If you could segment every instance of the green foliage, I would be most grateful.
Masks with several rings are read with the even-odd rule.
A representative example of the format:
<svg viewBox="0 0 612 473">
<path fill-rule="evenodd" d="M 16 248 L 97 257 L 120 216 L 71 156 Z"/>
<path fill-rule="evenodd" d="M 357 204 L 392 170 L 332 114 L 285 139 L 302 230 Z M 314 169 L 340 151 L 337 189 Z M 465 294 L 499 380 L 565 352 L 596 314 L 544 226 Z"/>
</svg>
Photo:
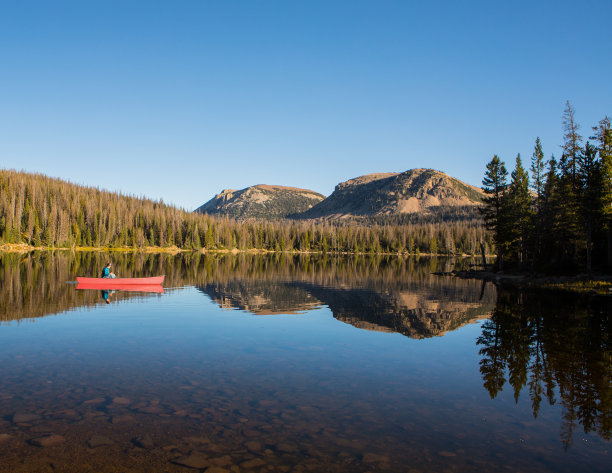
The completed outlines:
<svg viewBox="0 0 612 473">
<path fill-rule="evenodd" d="M 612 268 L 612 132 L 610 120 L 607 116 L 599 122 L 598 126 L 592 128 L 595 133 L 591 138 L 597 145 L 600 162 L 599 170 L 601 183 L 600 194 L 601 224 L 604 230 L 604 237 L 607 250 L 607 264 L 608 268 Z"/>
<path fill-rule="evenodd" d="M 602 215 L 605 221 L 606 226 L 609 227 L 612 222 L 612 132 L 610 120 L 607 116 L 599 122 L 598 126 L 592 128 L 596 134 L 590 138 L 596 142 L 599 155 L 601 179 L 601 193 Z"/>
<path fill-rule="evenodd" d="M 272 221 L 237 221 L 232 219 L 187 212 L 160 202 L 113 193 L 76 185 L 41 175 L 0 169 L 0 241 L 7 243 L 28 243 L 36 246 L 59 247 L 84 246 L 138 248 L 149 246 L 175 246 L 182 249 L 258 249 L 272 251 L 303 251 L 345 253 L 357 252 L 396 253 L 407 251 L 429 252 L 432 238 L 437 241 L 436 252 L 476 254 L 478 242 L 487 238 L 479 220 L 460 220 L 444 222 L 399 222 L 395 224 L 353 221 L 337 224 L 282 220 Z"/>
<path fill-rule="evenodd" d="M 542 202 L 544 194 L 545 174 L 544 172 L 545 168 L 544 155 L 541 142 L 539 137 L 537 137 L 535 142 L 534 151 L 532 156 L 530 169 L 532 177 L 530 186 L 535 195 L 535 205 L 538 216 L 541 212 Z"/>
<path fill-rule="evenodd" d="M 483 201 L 484 205 L 481 209 L 485 224 L 485 227 L 493 233 L 497 251 L 497 259 L 500 270 L 503 265 L 503 255 L 507 248 L 504 232 L 505 227 L 504 202 L 504 196 L 507 186 L 507 171 L 505 165 L 497 155 L 494 155 L 492 159 L 487 165 L 485 175 L 482 182 L 484 191 L 487 195 Z"/>
<path fill-rule="evenodd" d="M 509 251 L 509 256 L 521 265 L 526 260 L 527 256 L 528 244 L 531 232 L 532 217 L 531 212 L 532 198 L 529 192 L 529 179 L 527 174 L 522 165 L 520 155 L 517 155 L 515 168 L 511 175 L 511 181 L 504 203 L 504 211 L 506 218 L 506 226 L 503 237 L 505 244 Z"/>
<path fill-rule="evenodd" d="M 607 116 L 594 128 L 597 147 L 588 142 L 582 148 L 574 111 L 568 102 L 563 117 L 564 137 L 563 154 L 559 165 L 552 156 L 545 174 L 541 141 L 537 138 L 531 162 L 532 183 L 530 192 L 529 178 L 518 155 L 509 186 L 505 184 L 506 170 L 503 162 L 496 156 L 488 163 L 483 184 L 487 197 L 482 211 L 486 226 L 493 236 L 497 249 L 500 270 L 505 259 L 511 268 L 550 271 L 576 271 L 581 269 L 591 273 L 594 261 L 604 261 L 603 255 L 607 254 L 608 265 L 599 264 L 601 269 L 611 269 L 612 262 L 612 134 Z"/>
</svg>

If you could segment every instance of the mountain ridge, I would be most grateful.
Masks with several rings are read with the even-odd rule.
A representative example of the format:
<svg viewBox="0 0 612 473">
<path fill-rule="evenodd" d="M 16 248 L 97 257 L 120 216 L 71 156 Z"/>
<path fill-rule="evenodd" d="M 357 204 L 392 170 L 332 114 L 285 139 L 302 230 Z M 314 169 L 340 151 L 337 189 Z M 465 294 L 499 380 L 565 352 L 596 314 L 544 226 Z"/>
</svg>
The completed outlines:
<svg viewBox="0 0 612 473">
<path fill-rule="evenodd" d="M 361 176 L 339 183 L 332 194 L 323 201 L 302 214 L 299 218 L 330 219 L 345 218 L 349 216 L 358 217 L 395 216 L 403 214 L 428 213 L 433 209 L 443 207 L 462 207 L 479 205 L 484 195 L 483 191 L 437 170 L 421 168 L 417 168 L 400 173 L 378 173 Z"/>
<path fill-rule="evenodd" d="M 325 199 L 323 195 L 307 189 L 277 185 L 260 184 L 237 190 L 225 189 L 193 212 L 214 215 L 223 215 L 238 219 L 258 218 L 263 219 L 277 219 L 284 218 L 291 214 L 305 211 Z"/>
<path fill-rule="evenodd" d="M 321 220 L 376 219 L 383 220 L 413 218 L 428 218 L 432 220 L 444 219 L 464 220 L 478 218 L 477 211 L 485 194 L 482 190 L 440 171 L 424 168 L 418 168 L 400 172 L 385 172 L 362 175 L 337 184 L 332 194 L 327 197 L 310 190 L 284 186 L 259 184 L 238 191 L 226 189 L 198 208 L 195 212 L 222 215 L 239 219 L 256 218 L 272 219 L 277 218 L 286 218 L 298 220 Z"/>
</svg>

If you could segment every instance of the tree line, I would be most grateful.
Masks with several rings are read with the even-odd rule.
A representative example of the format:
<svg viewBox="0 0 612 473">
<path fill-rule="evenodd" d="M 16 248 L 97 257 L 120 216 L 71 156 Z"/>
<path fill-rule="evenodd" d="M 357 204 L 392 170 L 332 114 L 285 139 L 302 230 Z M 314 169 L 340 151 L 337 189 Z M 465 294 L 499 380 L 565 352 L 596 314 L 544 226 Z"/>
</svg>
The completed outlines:
<svg viewBox="0 0 612 473">
<path fill-rule="evenodd" d="M 310 221 L 242 221 L 194 213 L 157 201 L 79 185 L 42 175 L 11 170 L 0 170 L 0 243 L 25 243 L 35 247 L 58 248 L 90 247 L 105 248 L 176 247 L 189 250 L 255 249 L 273 251 L 297 251 L 306 252 L 474 254 L 479 253 L 480 242 L 484 240 L 488 249 L 493 250 L 493 239 L 486 234 L 479 220 L 439 222 L 386 224 L 382 223 L 350 224 L 317 223 Z"/>
<path fill-rule="evenodd" d="M 504 163 L 496 154 L 487 165 L 482 187 L 487 194 L 482 209 L 485 225 L 495 242 L 498 270 L 508 269 L 550 272 L 568 272 L 585 271 L 591 274 L 593 269 L 608 270 L 612 267 L 612 134 L 609 117 L 605 117 L 592 130 L 592 135 L 584 142 L 572 107 L 568 100 L 563 116 L 564 141 L 559 161 L 553 156 L 545 162 L 541 139 L 536 139 L 528 173 L 519 153 L 508 183 L 508 171 Z"/>
</svg>

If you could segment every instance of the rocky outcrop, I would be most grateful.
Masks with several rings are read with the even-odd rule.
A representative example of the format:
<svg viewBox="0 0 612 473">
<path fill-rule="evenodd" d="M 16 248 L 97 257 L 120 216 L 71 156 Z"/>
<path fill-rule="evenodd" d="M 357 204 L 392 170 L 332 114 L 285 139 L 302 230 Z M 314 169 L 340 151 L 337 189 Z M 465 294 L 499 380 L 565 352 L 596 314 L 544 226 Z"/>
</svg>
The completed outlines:
<svg viewBox="0 0 612 473">
<path fill-rule="evenodd" d="M 430 169 L 414 169 L 399 173 L 385 173 L 371 174 L 348 180 L 337 185 L 333 193 L 325 200 L 299 215 L 300 218 L 321 219 L 336 219 L 350 217 L 394 216 L 417 213 L 423 214 L 432 213 L 444 214 L 444 211 L 467 207 L 473 208 L 480 205 L 484 194 L 482 190 L 451 177 L 444 173 Z"/>
<path fill-rule="evenodd" d="M 239 190 L 226 189 L 198 208 L 194 212 L 216 215 L 221 215 L 239 219 L 257 218 L 262 219 L 275 219 L 284 218 L 291 214 L 301 213 L 309 209 L 323 200 L 325 196 L 309 190 L 290 187 L 267 185 L 258 185 Z"/>
</svg>

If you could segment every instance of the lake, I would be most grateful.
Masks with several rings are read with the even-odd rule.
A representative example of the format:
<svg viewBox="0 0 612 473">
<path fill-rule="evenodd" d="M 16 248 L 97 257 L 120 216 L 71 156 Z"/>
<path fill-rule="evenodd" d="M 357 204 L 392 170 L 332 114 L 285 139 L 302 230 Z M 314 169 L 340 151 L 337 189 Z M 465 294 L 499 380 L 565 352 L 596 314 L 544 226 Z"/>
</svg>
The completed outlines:
<svg viewBox="0 0 612 473">
<path fill-rule="evenodd" d="M 0 254 L 0 472 L 9 472 L 285 472 L 417 472 L 505 471 L 538 472 L 611 471 L 610 436 L 612 428 L 612 372 L 611 299 L 602 296 L 498 290 L 493 284 L 431 274 L 469 266 L 470 260 L 386 257 L 240 254 L 236 255 L 37 252 L 25 255 Z M 163 294 L 116 291 L 108 294 L 76 289 L 75 276 L 97 276 L 108 259 L 119 277 L 166 275 Z"/>
</svg>

